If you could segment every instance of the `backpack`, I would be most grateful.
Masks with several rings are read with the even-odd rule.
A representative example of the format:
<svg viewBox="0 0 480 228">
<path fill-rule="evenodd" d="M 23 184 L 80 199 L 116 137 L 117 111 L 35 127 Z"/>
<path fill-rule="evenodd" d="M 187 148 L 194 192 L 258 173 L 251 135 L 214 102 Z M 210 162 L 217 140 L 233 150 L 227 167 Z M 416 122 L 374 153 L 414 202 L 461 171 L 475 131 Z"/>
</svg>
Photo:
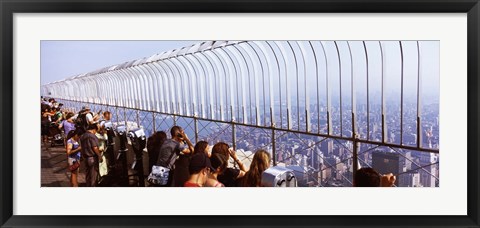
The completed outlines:
<svg viewBox="0 0 480 228">
<path fill-rule="evenodd" d="M 86 116 L 88 113 L 84 113 L 82 114 L 78 114 L 78 115 L 75 121 L 75 128 L 82 129 L 84 131 L 86 131 L 88 124 Z M 89 112 L 92 116 L 94 115 L 90 112 Z"/>
</svg>

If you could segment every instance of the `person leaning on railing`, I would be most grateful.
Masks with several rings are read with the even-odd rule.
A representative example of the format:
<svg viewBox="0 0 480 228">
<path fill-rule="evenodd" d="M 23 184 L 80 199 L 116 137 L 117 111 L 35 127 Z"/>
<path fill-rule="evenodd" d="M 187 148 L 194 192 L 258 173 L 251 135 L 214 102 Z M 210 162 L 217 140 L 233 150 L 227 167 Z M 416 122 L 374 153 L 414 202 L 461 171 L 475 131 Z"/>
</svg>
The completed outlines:
<svg viewBox="0 0 480 228">
<path fill-rule="evenodd" d="M 222 174 L 218 175 L 218 180 L 222 183 L 227 187 L 233 187 L 237 186 L 237 180 L 243 177 L 247 171 L 245 167 L 241 161 L 238 158 L 233 148 L 229 148 L 228 144 L 227 144 L 223 142 L 218 142 L 220 143 L 215 144 L 213 148 L 212 149 L 212 156 L 215 154 L 221 154 L 225 156 L 227 163 L 230 157 L 232 157 L 234 161 L 238 166 L 241 169 L 231 168 L 227 168 Z"/>
<path fill-rule="evenodd" d="M 169 169 L 169 175 L 167 184 L 165 187 L 175 186 L 174 177 L 176 171 L 175 162 L 180 154 L 190 154 L 194 149 L 192 144 L 188 137 L 182 128 L 178 126 L 173 126 L 170 131 L 172 138 L 165 141 L 161 147 L 158 153 L 158 159 L 155 166 L 161 166 Z"/>
</svg>

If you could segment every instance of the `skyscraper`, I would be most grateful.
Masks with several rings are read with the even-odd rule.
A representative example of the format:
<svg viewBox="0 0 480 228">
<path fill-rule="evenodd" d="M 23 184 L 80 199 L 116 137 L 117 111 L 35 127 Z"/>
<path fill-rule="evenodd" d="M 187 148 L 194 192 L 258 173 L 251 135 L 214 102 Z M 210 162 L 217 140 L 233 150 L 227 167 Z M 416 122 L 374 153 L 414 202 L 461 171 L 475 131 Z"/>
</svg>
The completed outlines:
<svg viewBox="0 0 480 228">
<path fill-rule="evenodd" d="M 383 174 L 392 173 L 395 175 L 399 173 L 399 155 L 394 153 L 388 153 L 380 151 L 374 151 L 372 154 L 372 168 L 373 168 L 378 172 L 383 175 Z M 399 179 L 398 181 L 398 177 L 394 185 L 398 185 Z"/>
</svg>

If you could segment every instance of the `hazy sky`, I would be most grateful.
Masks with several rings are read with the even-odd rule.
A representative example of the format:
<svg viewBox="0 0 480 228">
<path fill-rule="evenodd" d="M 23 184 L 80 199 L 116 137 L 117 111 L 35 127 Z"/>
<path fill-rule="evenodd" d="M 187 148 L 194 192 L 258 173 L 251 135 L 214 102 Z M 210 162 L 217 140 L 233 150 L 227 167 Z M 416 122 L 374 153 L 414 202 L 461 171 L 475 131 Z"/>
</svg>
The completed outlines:
<svg viewBox="0 0 480 228">
<path fill-rule="evenodd" d="M 90 72 L 108 66 L 114 65 L 160 53 L 164 51 L 175 49 L 179 47 L 189 46 L 200 41 L 41 41 L 41 85 L 45 84 L 80 74 Z"/>
</svg>

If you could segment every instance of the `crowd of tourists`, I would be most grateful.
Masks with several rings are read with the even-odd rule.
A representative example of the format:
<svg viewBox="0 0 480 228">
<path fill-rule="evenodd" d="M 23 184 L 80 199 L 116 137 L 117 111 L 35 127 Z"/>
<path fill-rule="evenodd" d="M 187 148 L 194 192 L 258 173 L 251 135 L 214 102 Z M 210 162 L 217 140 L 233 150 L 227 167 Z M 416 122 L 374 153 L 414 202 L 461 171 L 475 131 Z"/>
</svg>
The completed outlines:
<svg viewBox="0 0 480 228">
<path fill-rule="evenodd" d="M 170 138 L 165 131 L 154 132 L 147 140 L 147 146 L 149 172 L 159 167 L 169 170 L 168 175 L 165 176 L 166 181 L 161 183 L 149 183 L 149 186 L 166 187 L 262 187 L 262 175 L 264 171 L 271 167 L 271 154 L 264 150 L 256 151 L 249 167 L 245 166 L 237 156 L 233 147 L 223 141 L 212 145 L 205 141 L 200 141 L 193 145 L 188 136 L 180 126 L 173 126 L 170 130 Z M 78 113 L 71 112 L 53 99 L 42 98 L 41 120 L 42 132 L 42 139 L 44 143 L 60 132 L 63 138 L 69 169 L 71 173 L 71 186 L 78 187 L 78 174 L 82 161 L 85 168 L 86 187 L 93 187 L 98 185 L 100 177 L 106 174 L 112 162 L 110 156 L 106 156 L 108 135 L 105 128 L 106 123 L 110 122 L 111 115 L 108 111 L 94 114 L 87 105 Z M 361 187 L 386 187 L 394 185 L 395 177 L 391 174 L 382 175 L 371 168 L 362 168 L 357 171 L 354 180 L 354 186 Z M 235 165 L 228 165 L 231 160 Z"/>
</svg>

